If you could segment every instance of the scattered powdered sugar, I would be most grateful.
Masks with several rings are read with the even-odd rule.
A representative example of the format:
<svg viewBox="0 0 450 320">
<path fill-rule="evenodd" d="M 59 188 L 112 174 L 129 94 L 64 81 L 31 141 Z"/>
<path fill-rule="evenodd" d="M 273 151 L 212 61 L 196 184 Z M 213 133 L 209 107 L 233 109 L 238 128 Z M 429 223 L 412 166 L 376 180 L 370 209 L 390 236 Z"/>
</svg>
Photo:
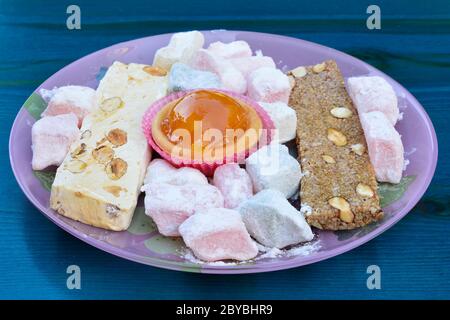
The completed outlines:
<svg viewBox="0 0 450 320">
<path fill-rule="evenodd" d="M 39 92 L 40 96 L 44 99 L 44 101 L 48 103 L 52 97 L 53 97 L 56 92 L 58 88 L 56 87 L 54 87 L 54 88 L 50 90 L 46 89 L 40 89 Z"/>
<path fill-rule="evenodd" d="M 405 150 L 404 155 L 407 156 L 411 155 L 417 151 L 417 150 L 416 148 L 412 148 L 410 151 L 406 151 Z"/>
<path fill-rule="evenodd" d="M 205 234 L 217 232 L 232 229 L 238 230 L 241 229 L 245 231 L 245 226 L 239 213 L 234 210 L 223 208 L 215 208 L 207 210 L 198 211 L 188 219 L 179 227 L 179 231 L 188 245 L 190 241 L 194 241 L 196 238 Z"/>
<path fill-rule="evenodd" d="M 308 215 L 312 214 L 312 209 L 308 204 L 304 203 L 301 204 L 300 212 L 304 215 L 308 216 Z"/>
<path fill-rule="evenodd" d="M 195 257 L 195 256 L 191 250 L 187 248 L 180 250 L 179 254 L 180 254 L 181 257 L 187 261 L 192 263 L 205 265 L 212 266 L 230 266 L 235 265 L 242 264 L 242 262 L 233 261 L 229 262 L 224 261 L 206 262 Z"/>
<path fill-rule="evenodd" d="M 271 258 L 275 258 L 280 256 L 284 253 L 281 249 L 275 248 L 271 248 L 256 258 L 258 259 Z"/>
<path fill-rule="evenodd" d="M 256 243 L 258 250 L 261 253 L 255 258 L 250 260 L 242 261 L 226 261 L 206 262 L 195 257 L 191 250 L 187 248 L 185 248 L 179 251 L 180 256 L 187 261 L 193 263 L 211 266 L 234 266 L 248 263 L 253 261 L 257 261 L 263 259 L 271 259 L 283 257 L 306 256 L 313 253 L 318 251 L 321 247 L 320 240 L 315 240 L 302 244 L 297 245 L 288 249 L 284 249 L 272 248 L 266 247 L 258 243 Z"/>
<path fill-rule="evenodd" d="M 286 256 L 290 257 L 293 256 L 306 256 L 319 250 L 321 246 L 319 240 L 314 241 L 316 242 L 312 242 L 300 246 L 294 247 L 286 251 Z"/>
<path fill-rule="evenodd" d="M 288 257 L 299 256 L 306 256 L 319 250 L 321 246 L 320 244 L 320 240 L 317 240 L 293 246 L 288 249 L 283 249 L 271 248 L 265 247 L 257 243 L 258 250 L 263 253 L 254 259 L 257 260 L 268 258 Z"/>
<path fill-rule="evenodd" d="M 290 69 L 287 65 L 283 65 L 282 66 L 283 62 L 282 60 L 279 60 L 278 65 L 282 65 L 280 69 L 282 72 L 286 73 L 290 71 Z"/>
<path fill-rule="evenodd" d="M 410 163 L 411 162 L 407 159 L 404 160 L 403 171 L 406 171 L 407 167 Z"/>
</svg>

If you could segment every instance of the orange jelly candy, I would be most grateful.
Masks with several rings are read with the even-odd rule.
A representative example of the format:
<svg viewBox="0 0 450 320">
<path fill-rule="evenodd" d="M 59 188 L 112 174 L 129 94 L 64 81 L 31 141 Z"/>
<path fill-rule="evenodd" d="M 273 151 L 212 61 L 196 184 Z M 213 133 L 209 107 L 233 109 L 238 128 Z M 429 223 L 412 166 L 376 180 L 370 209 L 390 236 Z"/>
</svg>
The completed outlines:
<svg viewBox="0 0 450 320">
<path fill-rule="evenodd" d="M 203 90 L 199 90 L 191 93 L 182 98 L 173 105 L 168 112 L 166 117 L 161 124 L 161 129 L 164 134 L 172 143 L 176 144 L 180 143 L 182 139 L 177 133 L 177 129 L 183 129 L 189 132 L 193 144 L 200 142 L 203 148 L 206 147 L 201 141 L 203 134 L 210 129 L 215 129 L 220 131 L 225 139 L 226 139 L 228 129 L 245 131 L 249 129 L 250 123 L 248 108 L 235 99 L 220 92 Z M 221 142 L 226 144 L 226 141 Z"/>
</svg>

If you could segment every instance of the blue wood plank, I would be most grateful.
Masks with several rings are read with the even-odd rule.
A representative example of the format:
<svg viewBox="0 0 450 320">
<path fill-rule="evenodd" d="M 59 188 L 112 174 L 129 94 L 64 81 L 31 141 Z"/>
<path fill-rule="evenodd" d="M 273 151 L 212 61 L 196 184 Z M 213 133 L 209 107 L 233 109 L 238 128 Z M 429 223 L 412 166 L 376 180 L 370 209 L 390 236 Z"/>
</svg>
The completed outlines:
<svg viewBox="0 0 450 320">
<path fill-rule="evenodd" d="M 0 2 L 0 38 L 2 45 L 0 52 L 0 162 L 0 213 L 2 220 L 0 231 L 0 298 L 160 298 L 243 298 L 264 299 L 437 298 L 450 298 L 450 238 L 448 232 L 450 225 L 450 134 L 448 130 L 450 115 L 450 3 L 446 0 L 432 1 L 376 1 L 382 10 L 382 30 L 370 31 L 365 28 L 365 10 L 369 2 L 350 0 L 344 5 L 336 1 L 257 1 L 230 0 L 226 1 L 178 1 L 146 1 L 128 0 L 126 5 L 118 1 L 76 1 L 82 11 L 82 31 L 70 31 L 65 28 L 67 2 L 52 0 L 44 2 L 38 1 L 9 0 Z M 408 216 L 387 232 L 365 245 L 335 258 L 306 267 L 265 274 L 234 276 L 199 275 L 162 270 L 123 260 L 91 247 L 60 230 L 35 209 L 20 191 L 9 167 L 7 140 L 12 122 L 21 105 L 36 86 L 65 65 L 89 53 L 118 42 L 154 34 L 193 29 L 212 29 L 216 28 L 248 30 L 284 34 L 324 44 L 354 55 L 383 70 L 408 88 L 425 107 L 435 126 L 440 144 L 439 163 L 431 186 L 424 197 Z M 80 265 L 82 272 L 82 289 L 71 291 L 66 288 L 66 267 L 71 264 Z M 373 264 L 380 265 L 382 272 L 382 290 L 366 289 L 366 267 Z"/>
</svg>

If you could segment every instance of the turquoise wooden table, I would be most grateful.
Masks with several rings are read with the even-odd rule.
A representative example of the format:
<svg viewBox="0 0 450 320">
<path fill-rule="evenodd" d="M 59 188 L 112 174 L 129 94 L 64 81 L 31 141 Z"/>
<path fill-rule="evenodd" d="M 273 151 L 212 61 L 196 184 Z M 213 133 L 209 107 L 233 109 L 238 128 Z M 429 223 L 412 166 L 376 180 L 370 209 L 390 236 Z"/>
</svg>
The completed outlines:
<svg viewBox="0 0 450 320">
<path fill-rule="evenodd" d="M 432 1 L 376 1 L 381 9 L 381 30 L 369 30 L 366 26 L 368 1 L 348 0 L 345 5 L 337 1 L 249 1 L 239 0 L 217 1 L 159 1 L 75 1 L 81 10 L 81 30 L 69 30 L 66 26 L 66 9 L 71 3 L 64 1 L 31 1 L 5 0 L 0 2 L 0 149 L 0 298 L 79 299 L 89 298 L 170 299 L 240 298 L 259 299 L 339 299 L 360 298 L 369 299 L 450 298 L 450 70 L 450 2 L 446 0 Z M 432 184 L 421 201 L 402 221 L 380 236 L 355 250 L 329 260 L 300 268 L 264 274 L 225 276 L 193 274 L 163 270 L 126 261 L 93 248 L 66 233 L 47 220 L 22 194 L 10 169 L 7 143 L 12 122 L 23 102 L 42 81 L 67 64 L 89 53 L 118 42 L 156 34 L 184 30 L 217 28 L 248 30 L 281 34 L 309 40 L 341 50 L 372 64 L 404 85 L 423 105 L 430 116 L 437 132 L 440 150 L 438 166 Z M 367 267 L 378 265 L 381 271 L 381 290 L 369 290 L 366 285 Z M 68 265 L 78 265 L 81 270 L 81 289 L 69 290 L 66 285 Z"/>
</svg>

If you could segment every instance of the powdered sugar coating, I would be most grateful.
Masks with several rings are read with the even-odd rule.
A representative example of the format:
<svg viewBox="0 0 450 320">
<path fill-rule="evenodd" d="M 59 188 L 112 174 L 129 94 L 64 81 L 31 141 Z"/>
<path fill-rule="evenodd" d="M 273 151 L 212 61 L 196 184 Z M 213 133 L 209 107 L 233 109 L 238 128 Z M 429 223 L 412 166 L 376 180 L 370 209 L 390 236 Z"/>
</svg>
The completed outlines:
<svg viewBox="0 0 450 320">
<path fill-rule="evenodd" d="M 253 195 L 253 186 L 249 175 L 244 169 L 240 168 L 238 164 L 233 163 L 220 166 L 215 171 L 213 179 L 213 183 L 221 192 L 224 197 L 224 204 L 226 208 L 232 209 L 237 207 L 244 201 Z"/>
<path fill-rule="evenodd" d="M 150 163 L 147 169 L 147 172 L 144 180 L 144 184 L 155 183 L 166 183 L 175 185 L 192 184 L 201 184 L 205 185 L 209 183 L 206 177 L 202 172 L 197 169 L 192 168 L 188 167 L 183 167 L 178 169 L 173 166 L 167 161 L 163 159 L 153 159 Z"/>
<path fill-rule="evenodd" d="M 287 198 L 289 198 L 297 192 L 302 174 L 300 164 L 295 158 L 290 155 L 287 147 L 278 143 L 272 143 L 261 148 L 246 159 L 246 169 L 249 174 L 252 181 L 255 193 L 265 189 L 274 189 L 279 191 Z"/>
<path fill-rule="evenodd" d="M 42 91 L 43 96 L 48 99 L 50 97 L 47 107 L 42 114 L 42 117 L 73 113 L 78 119 L 78 126 L 80 126 L 85 116 L 90 113 L 94 105 L 95 95 L 95 90 L 91 88 L 83 86 L 64 86 L 62 87 L 56 88 L 50 91 Z"/>
<path fill-rule="evenodd" d="M 400 136 L 383 112 L 375 111 L 371 112 L 360 114 L 360 118 L 367 143 L 370 160 L 375 170 L 377 180 L 381 182 L 399 183 L 401 179 L 404 166 L 404 151 L 402 142 Z"/>
<path fill-rule="evenodd" d="M 153 65 L 162 68 L 169 71 L 173 64 L 177 62 L 187 63 L 191 58 L 194 53 L 199 49 L 203 47 L 204 41 L 204 37 L 202 33 L 198 31 L 191 31 L 187 32 L 181 32 L 173 34 L 168 45 L 157 50 L 154 56 Z"/>
<path fill-rule="evenodd" d="M 205 49 L 199 49 L 193 56 L 189 64 L 192 68 L 200 70 L 207 71 L 217 74 L 222 82 L 223 88 L 230 90 L 237 93 L 242 94 L 246 92 L 247 88 L 247 82 L 243 75 L 227 60 L 224 58 L 212 53 Z"/>
<path fill-rule="evenodd" d="M 197 257 L 205 261 L 213 261 L 230 259 L 237 260 L 246 260 L 254 258 L 257 254 L 258 250 L 256 245 L 249 235 L 242 220 L 241 216 L 237 211 L 224 208 L 218 208 L 199 211 L 182 223 L 179 229 L 185 243 L 194 253 Z"/>
<path fill-rule="evenodd" d="M 179 63 L 175 63 L 172 67 L 169 74 L 168 85 L 168 93 L 172 92 L 190 90 L 202 88 L 221 88 L 222 86 L 219 77 L 214 73 L 207 71 L 202 71 L 193 69 L 185 64 Z"/>
<path fill-rule="evenodd" d="M 287 76 L 282 72 L 280 70 L 268 67 L 263 67 L 254 71 L 248 76 L 247 93 L 248 96 L 256 101 L 267 102 L 281 102 L 288 103 L 291 87 Z"/>
<path fill-rule="evenodd" d="M 356 106 L 359 114 L 375 111 L 379 111 L 385 114 L 385 115 L 389 120 L 392 125 L 395 125 L 399 118 L 398 99 L 391 85 L 384 79 L 378 76 L 362 76 L 360 77 L 352 77 L 348 79 L 347 84 L 349 94 Z"/>
<path fill-rule="evenodd" d="M 239 70 L 246 79 L 252 72 L 260 68 L 265 67 L 272 68 L 276 68 L 275 63 L 271 57 L 265 56 L 253 56 L 249 57 L 245 57 L 229 59 L 232 65 Z"/>
<path fill-rule="evenodd" d="M 297 116 L 295 110 L 291 108 L 285 103 L 281 102 L 269 103 L 263 102 L 259 102 L 259 105 L 268 113 L 272 120 L 278 132 L 278 142 L 283 143 L 287 142 L 291 140 L 295 139 L 296 135 L 297 121 Z"/>
<path fill-rule="evenodd" d="M 303 215 L 292 206 L 281 192 L 271 189 L 267 189 L 258 193 L 254 196 L 243 203 L 239 208 L 242 217 L 248 231 L 252 237 L 265 246 L 281 249 L 287 246 L 312 240 L 314 236 L 310 227 L 305 220 Z"/>
<path fill-rule="evenodd" d="M 78 118 L 73 114 L 69 114 L 65 114 L 45 117 L 35 122 L 32 128 L 32 148 L 33 152 L 32 165 L 33 170 L 42 170 L 52 165 L 60 166 L 61 165 L 69 150 L 71 144 L 79 138 Z"/>
<path fill-rule="evenodd" d="M 143 186 L 142 189 L 146 194 L 144 202 L 145 206 L 145 214 L 151 217 L 156 224 L 160 233 L 166 236 L 180 236 L 178 228 L 188 217 L 201 210 L 223 207 L 224 203 L 223 197 L 218 189 L 212 185 L 192 184 L 176 185 L 165 183 L 151 183 Z"/>
<path fill-rule="evenodd" d="M 252 51 L 250 47 L 246 41 L 239 40 L 228 43 L 224 43 L 220 41 L 214 42 L 208 46 L 207 50 L 214 54 L 226 59 L 235 58 L 249 57 L 252 55 Z"/>
</svg>

